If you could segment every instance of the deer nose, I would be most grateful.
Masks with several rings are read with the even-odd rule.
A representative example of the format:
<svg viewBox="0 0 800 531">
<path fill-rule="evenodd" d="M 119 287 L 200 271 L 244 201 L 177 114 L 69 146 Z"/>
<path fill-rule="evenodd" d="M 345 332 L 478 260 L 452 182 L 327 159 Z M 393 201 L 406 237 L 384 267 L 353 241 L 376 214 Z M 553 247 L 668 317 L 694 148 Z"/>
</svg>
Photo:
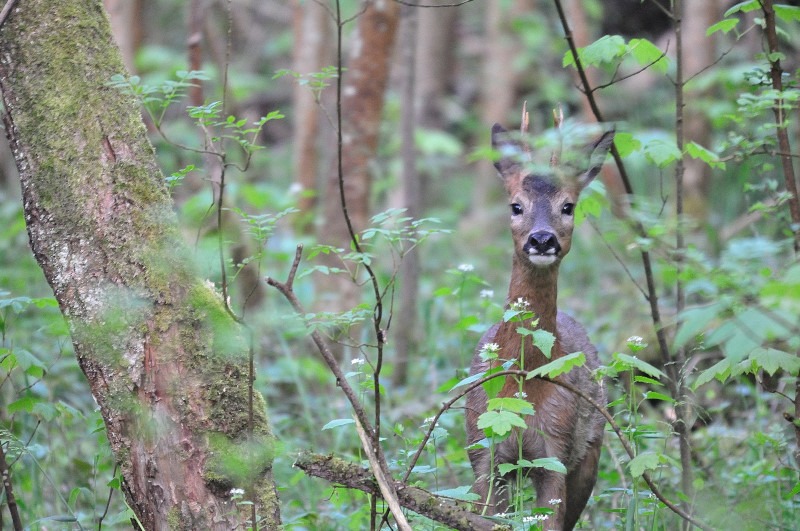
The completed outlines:
<svg viewBox="0 0 800 531">
<path fill-rule="evenodd" d="M 559 254 L 561 247 L 556 237 L 553 233 L 546 231 L 537 231 L 529 235 L 525 250 L 530 254 L 533 253 L 542 255 L 549 254 Z"/>
</svg>

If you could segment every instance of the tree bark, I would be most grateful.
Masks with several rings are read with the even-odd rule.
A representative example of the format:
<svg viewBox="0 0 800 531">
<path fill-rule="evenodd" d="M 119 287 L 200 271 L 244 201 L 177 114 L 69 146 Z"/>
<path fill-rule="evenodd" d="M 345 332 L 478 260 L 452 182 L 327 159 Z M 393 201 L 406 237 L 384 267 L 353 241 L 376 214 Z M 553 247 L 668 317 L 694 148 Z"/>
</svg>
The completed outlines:
<svg viewBox="0 0 800 531">
<path fill-rule="evenodd" d="M 224 310 L 222 300 L 192 269 L 192 258 L 183 241 L 170 200 L 134 100 L 105 85 L 113 74 L 126 72 L 100 1 L 28 0 L 19 4 L 0 30 L 0 86 L 6 113 L 3 120 L 20 175 L 26 221 L 31 245 L 69 325 L 76 355 L 103 416 L 110 443 L 123 476 L 122 487 L 128 503 L 146 529 L 234 529 L 241 520 L 230 494 L 231 487 L 246 489 L 245 499 L 254 501 L 264 525 L 272 529 L 280 524 L 277 496 L 271 473 L 273 441 L 262 396 L 255 396 L 251 422 L 248 407 L 248 340 Z"/>
<path fill-rule="evenodd" d="M 682 58 L 687 76 L 692 76 L 712 64 L 717 59 L 717 50 L 714 36 L 706 36 L 705 30 L 723 17 L 716 0 L 685 0 L 685 13 L 682 26 L 683 31 L 684 49 L 689 51 Z M 686 158 L 683 182 L 684 186 L 684 211 L 702 223 L 707 221 L 711 180 L 711 171 L 708 164 L 699 159 Z M 711 147 L 711 126 L 707 113 L 698 107 L 705 105 L 703 98 L 708 96 L 694 89 L 689 84 L 686 96 L 688 103 L 685 115 L 684 128 L 686 140 L 696 142 L 705 147 Z"/>
<path fill-rule="evenodd" d="M 299 228 L 303 233 L 310 233 L 313 227 L 313 213 L 317 199 L 318 145 L 320 109 L 310 86 L 297 84 L 293 88 L 292 102 L 294 133 L 292 148 L 295 182 L 300 186 L 302 193 L 297 205 L 301 216 Z M 314 2 L 294 1 L 294 31 L 293 70 L 302 75 L 320 71 L 328 60 L 329 52 L 332 48 L 329 37 L 330 16 L 324 7 Z"/>
<path fill-rule="evenodd" d="M 402 208 L 406 209 L 405 215 L 415 219 L 419 218 L 422 207 L 422 198 L 420 176 L 417 170 L 417 152 L 415 142 L 415 135 L 417 119 L 416 92 L 416 49 L 418 25 L 418 8 L 407 6 L 402 7 L 403 18 L 401 59 L 404 66 L 401 84 L 401 113 L 400 124 L 402 175 Z M 395 353 L 393 380 L 398 385 L 406 385 L 409 365 L 412 354 L 422 342 L 420 338 L 422 333 L 417 327 L 419 272 L 420 268 L 418 252 L 413 250 L 404 256 L 398 270 L 399 290 L 399 311 L 396 316 L 396 327 L 394 333 Z"/>
</svg>

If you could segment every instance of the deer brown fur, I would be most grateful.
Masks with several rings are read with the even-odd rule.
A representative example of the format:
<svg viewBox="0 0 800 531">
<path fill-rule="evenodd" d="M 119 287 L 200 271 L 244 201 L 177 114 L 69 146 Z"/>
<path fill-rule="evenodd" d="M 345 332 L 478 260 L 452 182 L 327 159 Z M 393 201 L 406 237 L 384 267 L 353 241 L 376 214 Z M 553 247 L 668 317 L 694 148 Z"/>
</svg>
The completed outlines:
<svg viewBox="0 0 800 531">
<path fill-rule="evenodd" d="M 533 345 L 530 337 L 526 335 L 522 370 L 531 371 L 557 358 L 573 352 L 583 352 L 587 363 L 557 377 L 587 392 L 599 403 L 605 403 L 605 390 L 589 373 L 599 365 L 597 353 L 582 326 L 569 316 L 557 309 L 557 279 L 560 262 L 570 249 L 574 223 L 573 208 L 582 189 L 597 175 L 613 140 L 613 131 L 607 132 L 586 148 L 582 156 L 582 169 L 576 170 L 552 157 L 552 168 L 542 173 L 533 172 L 518 156 L 528 154 L 527 147 L 512 138 L 496 123 L 492 130 L 492 145 L 502 156 L 495 164 L 504 182 L 511 208 L 511 230 L 514 248 L 507 303 L 523 299 L 538 322 L 537 327 L 553 333 L 556 339 L 549 359 Z M 530 474 L 536 489 L 538 506 L 554 508 L 555 512 L 544 528 L 571 530 L 579 519 L 596 481 L 605 420 L 589 403 L 562 387 L 536 379 L 523 380 L 522 389 L 536 414 L 525 416 L 527 427 L 521 434 L 521 457 L 530 460 L 547 457 L 557 458 L 567 469 L 567 475 L 541 468 L 532 468 Z M 516 463 L 520 457 L 519 434 L 513 434 L 495 446 L 493 471 L 489 448 L 469 449 L 469 455 L 476 478 L 474 489 L 488 505 L 488 513 L 505 512 L 510 504 L 510 477 L 500 477 L 496 468 L 499 463 Z M 490 362 L 484 361 L 479 354 L 484 345 L 491 342 L 500 345 L 499 358 L 521 361 L 522 337 L 517 331 L 519 322 L 500 322 L 490 328 L 479 342 L 471 366 L 471 374 L 480 374 L 490 368 Z M 485 438 L 484 432 L 477 427 L 478 418 L 487 409 L 487 395 L 481 386 L 467 394 L 466 419 L 468 443 L 472 445 Z M 519 393 L 519 381 L 508 376 L 498 397 L 511 397 Z M 490 490 L 490 477 L 495 477 L 495 483 Z"/>
</svg>

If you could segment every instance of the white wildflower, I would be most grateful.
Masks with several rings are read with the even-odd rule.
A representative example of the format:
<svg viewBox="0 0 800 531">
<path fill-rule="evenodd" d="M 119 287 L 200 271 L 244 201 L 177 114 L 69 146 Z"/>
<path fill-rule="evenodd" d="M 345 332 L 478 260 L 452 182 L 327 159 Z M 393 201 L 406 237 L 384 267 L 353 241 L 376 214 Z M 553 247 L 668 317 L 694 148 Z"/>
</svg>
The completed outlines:
<svg viewBox="0 0 800 531">
<path fill-rule="evenodd" d="M 494 295 L 494 290 L 484 289 L 480 291 L 480 297 L 488 299 L 493 297 Z"/>
<path fill-rule="evenodd" d="M 519 399 L 524 399 L 528 397 L 527 393 L 523 391 L 516 392 L 514 396 Z"/>
<path fill-rule="evenodd" d="M 423 425 L 425 425 L 429 424 L 434 421 L 435 417 L 429 417 L 424 419 Z"/>
<path fill-rule="evenodd" d="M 644 339 L 640 336 L 631 336 L 626 341 L 629 345 L 634 346 L 640 347 L 644 346 Z"/>
<path fill-rule="evenodd" d="M 520 297 L 515 301 L 510 304 L 511 309 L 515 311 L 526 311 L 530 304 L 525 298 Z"/>
<path fill-rule="evenodd" d="M 496 343 L 491 342 L 489 343 L 485 343 L 481 349 L 482 354 L 483 353 L 491 353 L 495 354 L 499 352 L 500 348 L 500 346 Z"/>
<path fill-rule="evenodd" d="M 230 490 L 230 495 L 233 496 L 238 495 L 242 495 L 245 493 L 244 489 L 236 488 L 234 488 Z"/>
<path fill-rule="evenodd" d="M 549 502 L 552 505 L 560 504 L 563 501 L 560 499 L 550 499 Z"/>
<path fill-rule="evenodd" d="M 304 190 L 303 185 L 297 182 L 293 182 L 290 186 L 288 190 L 289 195 L 295 195 L 299 194 Z"/>
<path fill-rule="evenodd" d="M 363 365 L 365 364 L 365 360 L 360 358 L 355 358 L 351 360 L 351 364 L 354 365 Z"/>
<path fill-rule="evenodd" d="M 459 270 L 463 272 L 469 272 L 474 270 L 474 266 L 472 264 L 468 264 L 464 263 L 465 264 L 460 264 L 458 267 Z"/>
</svg>

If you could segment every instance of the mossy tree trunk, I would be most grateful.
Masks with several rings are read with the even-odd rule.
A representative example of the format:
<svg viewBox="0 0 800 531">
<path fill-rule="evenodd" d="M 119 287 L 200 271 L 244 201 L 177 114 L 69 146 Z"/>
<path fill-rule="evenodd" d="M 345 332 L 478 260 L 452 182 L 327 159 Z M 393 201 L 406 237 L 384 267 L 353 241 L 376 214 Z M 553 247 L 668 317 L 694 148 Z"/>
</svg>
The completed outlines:
<svg viewBox="0 0 800 531">
<path fill-rule="evenodd" d="M 221 298 L 195 274 L 135 102 L 104 83 L 125 70 L 100 1 L 28 0 L 19 3 L 0 30 L 0 85 L 6 112 L 4 123 L 20 174 L 26 220 L 32 249 L 70 325 L 75 352 L 106 423 L 108 437 L 121 470 L 126 499 L 146 529 L 234 529 L 242 522 L 230 494 L 231 488 L 244 488 L 246 499 L 254 500 L 264 527 L 279 526 L 278 502 L 271 473 L 272 439 L 263 400 L 257 395 L 252 416 L 248 414 L 248 343 L 243 332 L 225 313 Z"/>
</svg>

